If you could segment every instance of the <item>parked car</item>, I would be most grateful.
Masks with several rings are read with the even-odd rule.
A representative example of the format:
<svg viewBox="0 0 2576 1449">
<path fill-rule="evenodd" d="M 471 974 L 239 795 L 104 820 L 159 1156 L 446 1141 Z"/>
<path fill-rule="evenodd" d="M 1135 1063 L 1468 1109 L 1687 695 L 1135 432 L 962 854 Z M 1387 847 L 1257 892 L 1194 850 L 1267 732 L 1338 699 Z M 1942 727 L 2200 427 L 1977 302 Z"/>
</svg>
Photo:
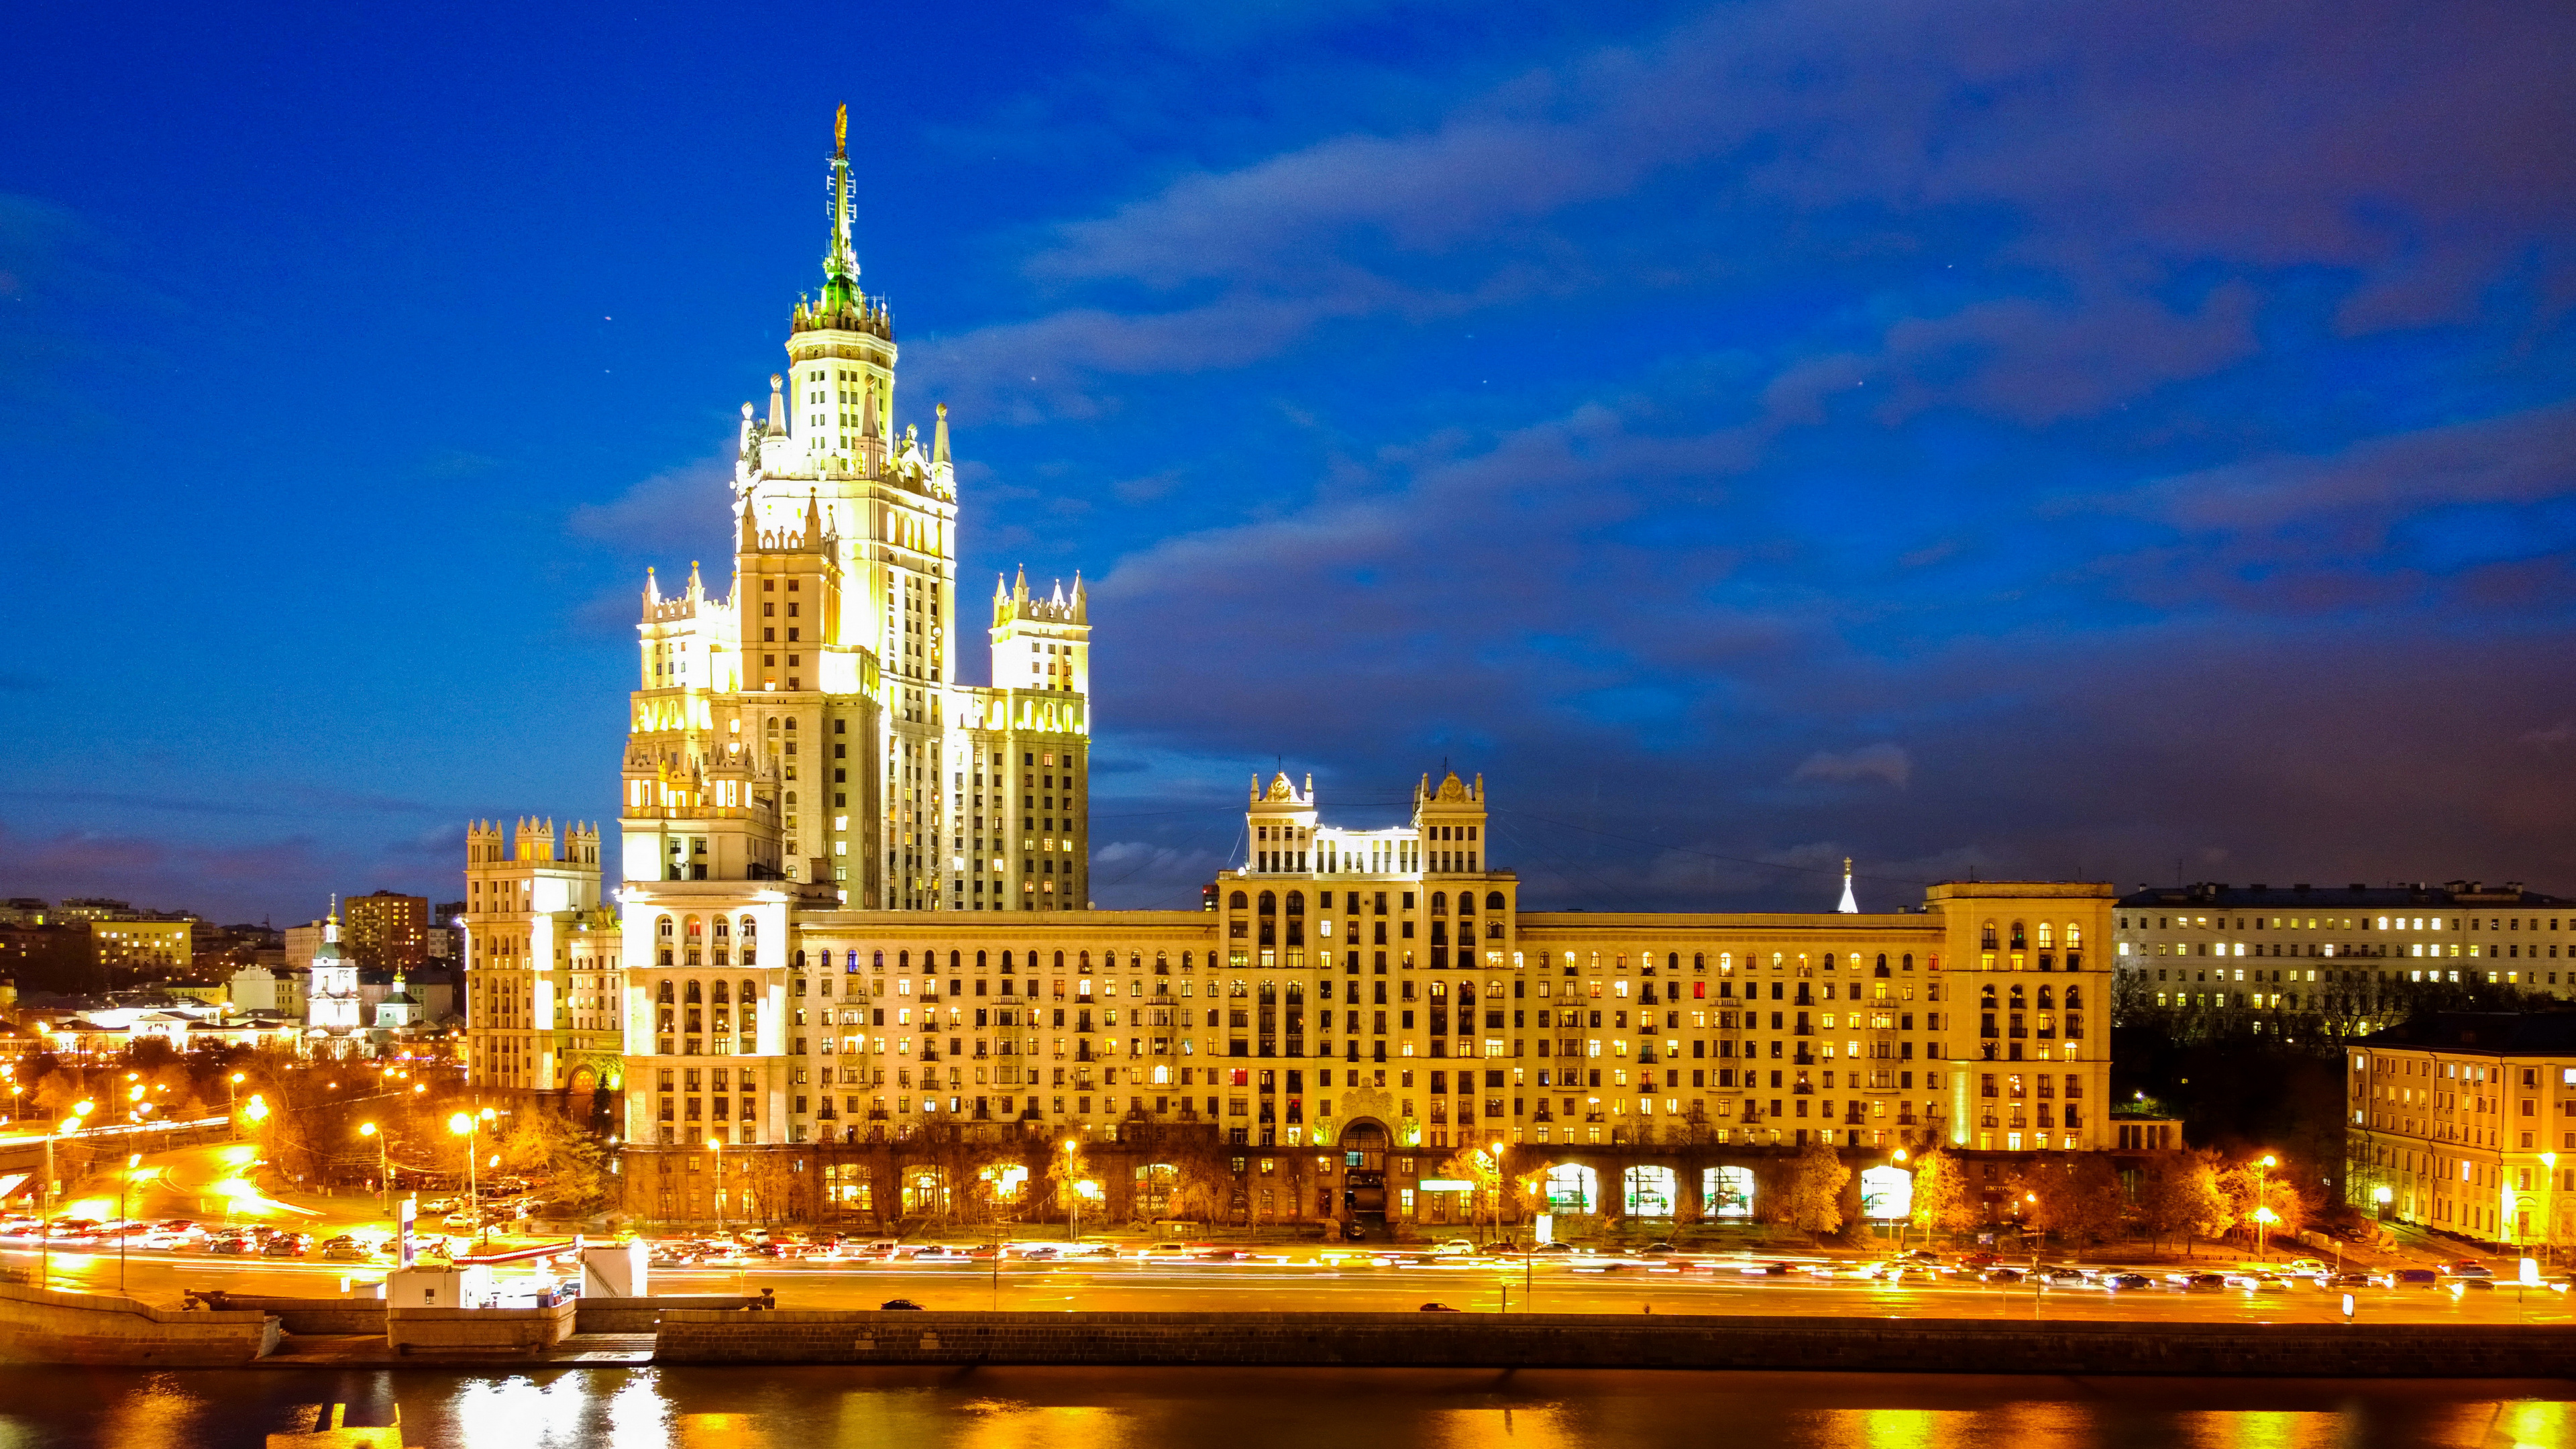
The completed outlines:
<svg viewBox="0 0 2576 1449">
<path fill-rule="evenodd" d="M 353 1242 L 339 1242 L 324 1246 L 322 1256 L 325 1261 L 344 1262 L 371 1262 L 375 1256 L 362 1244 Z"/>
</svg>

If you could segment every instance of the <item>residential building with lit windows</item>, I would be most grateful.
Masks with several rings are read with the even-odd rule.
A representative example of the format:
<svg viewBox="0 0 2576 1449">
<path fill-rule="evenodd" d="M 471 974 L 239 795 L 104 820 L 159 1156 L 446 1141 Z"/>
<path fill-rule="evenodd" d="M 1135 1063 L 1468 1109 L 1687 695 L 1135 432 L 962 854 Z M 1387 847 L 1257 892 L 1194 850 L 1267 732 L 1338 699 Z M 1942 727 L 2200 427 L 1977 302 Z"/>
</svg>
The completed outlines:
<svg viewBox="0 0 2576 1449">
<path fill-rule="evenodd" d="M 368 895 L 348 897 L 343 903 L 343 945 L 352 959 L 364 969 L 406 971 L 420 967 L 428 960 L 429 903 L 426 898 L 380 889 Z"/>
<path fill-rule="evenodd" d="M 2116 970 L 2141 1004 L 2367 1017 L 2391 1006 L 2382 988 L 2432 981 L 2510 985 L 2557 995 L 2576 994 L 2576 901 L 2525 889 L 2519 881 L 2491 889 L 2480 882 L 2454 881 L 2443 886 L 2339 887 L 2198 884 L 2183 888 L 2143 890 L 2120 898 L 2115 911 Z"/>
<path fill-rule="evenodd" d="M 2347 1193 L 2354 1204 L 2388 1217 L 2503 1246 L 2563 1245 L 2576 1240 L 2576 1013 L 2443 1013 L 2362 1039 L 2347 1048 Z"/>
</svg>

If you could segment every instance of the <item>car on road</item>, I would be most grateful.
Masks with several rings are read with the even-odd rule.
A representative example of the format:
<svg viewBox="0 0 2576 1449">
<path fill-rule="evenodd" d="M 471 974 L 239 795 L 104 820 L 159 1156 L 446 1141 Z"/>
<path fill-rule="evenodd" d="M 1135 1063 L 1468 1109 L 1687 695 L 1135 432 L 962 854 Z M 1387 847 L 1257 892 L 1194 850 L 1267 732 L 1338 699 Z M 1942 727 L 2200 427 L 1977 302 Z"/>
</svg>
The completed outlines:
<svg viewBox="0 0 2576 1449">
<path fill-rule="evenodd" d="M 2293 1261 L 2277 1270 L 2283 1277 L 2303 1279 L 2315 1279 L 2330 1276 L 2331 1270 L 2320 1259 L 2302 1258 Z"/>
<path fill-rule="evenodd" d="M 881 1311 L 924 1311 L 921 1304 L 905 1298 L 897 1298 L 881 1303 Z"/>
<path fill-rule="evenodd" d="M 2377 1276 L 2376 1281 L 2382 1286 L 2393 1288 L 2432 1288 L 2438 1285 L 2441 1276 L 2433 1270 L 2421 1268 L 2401 1268 L 2387 1271 Z"/>
<path fill-rule="evenodd" d="M 2494 1276 L 2492 1270 L 2482 1263 L 2472 1260 L 2458 1260 L 2443 1266 L 2442 1272 L 2447 1277 L 2466 1280 L 2492 1280 Z"/>
<path fill-rule="evenodd" d="M 2096 1285 L 2105 1291 L 2120 1292 L 2143 1290 L 2154 1286 L 2152 1279 L 2146 1274 L 2134 1272 L 2103 1273 L 2096 1281 Z"/>
<path fill-rule="evenodd" d="M 2338 1273 L 2331 1273 L 2317 1280 L 2318 1286 L 2323 1289 L 2338 1290 L 2375 1286 L 2378 1281 L 2373 1275 L 2358 1271 L 2346 1271 Z"/>
<path fill-rule="evenodd" d="M 2022 1281 L 2025 1275 L 2021 1270 L 2000 1266 L 1986 1268 L 1982 1276 L 1982 1281 L 1991 1284 L 2013 1284 Z"/>
<path fill-rule="evenodd" d="M 257 1251 L 256 1241 L 246 1235 L 225 1235 L 210 1238 L 205 1245 L 205 1252 L 216 1255 L 254 1255 Z"/>
<path fill-rule="evenodd" d="M 2222 1292 L 2229 1286 L 2226 1275 L 2211 1271 L 2170 1274 L 2167 1282 L 2181 1291 L 2190 1292 Z"/>
<path fill-rule="evenodd" d="M 310 1242 L 306 1235 L 298 1233 L 285 1233 L 272 1238 L 262 1246 L 260 1252 L 262 1257 L 277 1258 L 302 1258 L 309 1255 Z"/>
<path fill-rule="evenodd" d="M 416 1208 L 416 1213 L 421 1216 L 441 1216 L 456 1211 L 460 1205 L 459 1199 L 451 1196 L 420 1201 Z"/>
<path fill-rule="evenodd" d="M 1455 1312 L 1462 1311 L 1442 1303 L 1435 1301 L 1423 1303 L 1418 1311 L 1427 1312 Z"/>
<path fill-rule="evenodd" d="M 1537 1245 L 1530 1250 L 1532 1256 L 1562 1256 L 1575 1254 L 1577 1250 L 1573 1244 L 1561 1242 L 1552 1242 Z"/>
<path fill-rule="evenodd" d="M 324 1261 L 341 1262 L 372 1262 L 375 1255 L 363 1244 L 355 1242 L 340 1242 L 326 1245 L 322 1254 Z"/>
</svg>

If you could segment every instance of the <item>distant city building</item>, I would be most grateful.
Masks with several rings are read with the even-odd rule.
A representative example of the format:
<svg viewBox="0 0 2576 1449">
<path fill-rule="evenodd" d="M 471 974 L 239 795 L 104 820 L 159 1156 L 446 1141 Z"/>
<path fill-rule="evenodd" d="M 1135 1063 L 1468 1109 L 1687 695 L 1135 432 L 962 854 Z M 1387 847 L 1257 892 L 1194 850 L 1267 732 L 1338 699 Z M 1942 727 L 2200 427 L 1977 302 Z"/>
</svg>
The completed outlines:
<svg viewBox="0 0 2576 1449">
<path fill-rule="evenodd" d="M 343 903 L 343 943 L 351 958 L 365 969 L 410 970 L 426 961 L 429 904 L 426 898 L 380 889 L 372 894 L 347 898 Z"/>
<path fill-rule="evenodd" d="M 463 933 L 460 923 L 466 909 L 466 902 L 460 901 L 438 903 L 431 908 L 429 923 L 425 935 L 425 952 L 429 960 L 461 965 Z"/>
<path fill-rule="evenodd" d="M 11 898 L 0 902 L 0 926 L 40 926 L 48 923 L 52 911 L 49 903 L 39 898 Z"/>
<path fill-rule="evenodd" d="M 282 931 L 283 959 L 298 970 L 308 969 L 324 941 L 327 923 L 318 919 L 313 921 L 289 926 Z"/>
<path fill-rule="evenodd" d="M 2348 1200 L 2380 1215 L 2486 1242 L 2522 1248 L 2576 1243 L 2576 1013 L 2443 1013 L 2371 1036 L 2348 1047 L 2346 1144 Z"/>
<path fill-rule="evenodd" d="M 2518 881 L 2494 889 L 2473 881 L 2454 881 L 2442 886 L 2336 887 L 2204 884 L 2137 891 L 2116 903 L 2117 972 L 2141 1003 L 2290 1013 L 2321 1012 L 2364 1017 L 2385 1005 L 2381 987 L 2424 982 L 2498 984 L 2560 996 L 2576 995 L 2576 900 L 2528 890 Z"/>
<path fill-rule="evenodd" d="M 286 970 L 280 961 L 262 960 L 236 970 L 226 984 L 226 1000 L 233 1011 L 240 1013 L 271 1013 L 295 1021 L 299 1026 L 304 1022 L 306 993 L 310 983 L 310 969 Z"/>
<path fill-rule="evenodd" d="M 66 898 L 56 907 L 53 918 L 56 922 L 67 923 L 133 919 L 137 913 L 130 902 L 108 898 Z"/>
<path fill-rule="evenodd" d="M 88 919 L 93 954 L 106 981 L 115 985 L 157 975 L 173 975 L 186 972 L 192 966 L 194 922 L 187 920 Z"/>
</svg>

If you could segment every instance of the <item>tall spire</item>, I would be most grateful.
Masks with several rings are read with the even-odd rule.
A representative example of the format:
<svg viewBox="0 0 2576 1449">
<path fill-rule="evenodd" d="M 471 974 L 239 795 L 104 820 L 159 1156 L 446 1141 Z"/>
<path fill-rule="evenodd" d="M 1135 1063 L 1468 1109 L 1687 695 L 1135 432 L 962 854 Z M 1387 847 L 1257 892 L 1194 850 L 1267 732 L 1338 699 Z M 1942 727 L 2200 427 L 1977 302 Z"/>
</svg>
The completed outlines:
<svg viewBox="0 0 2576 1449">
<path fill-rule="evenodd" d="M 1853 888 L 1852 860 L 1847 857 L 1844 862 L 1844 874 L 1842 895 L 1837 909 L 1839 913 L 1847 913 L 1858 914 L 1859 910 Z"/>
<path fill-rule="evenodd" d="M 934 466 L 951 461 L 948 425 L 948 411 L 945 402 L 936 405 L 936 418 L 931 461 Z"/>
<path fill-rule="evenodd" d="M 825 262 L 826 282 L 820 308 L 827 315 L 855 305 L 860 297 L 857 285 L 859 270 L 851 242 L 852 214 L 851 179 L 846 147 L 847 104 L 838 107 L 835 126 L 835 150 L 831 163 L 832 184 L 829 245 Z"/>
</svg>

